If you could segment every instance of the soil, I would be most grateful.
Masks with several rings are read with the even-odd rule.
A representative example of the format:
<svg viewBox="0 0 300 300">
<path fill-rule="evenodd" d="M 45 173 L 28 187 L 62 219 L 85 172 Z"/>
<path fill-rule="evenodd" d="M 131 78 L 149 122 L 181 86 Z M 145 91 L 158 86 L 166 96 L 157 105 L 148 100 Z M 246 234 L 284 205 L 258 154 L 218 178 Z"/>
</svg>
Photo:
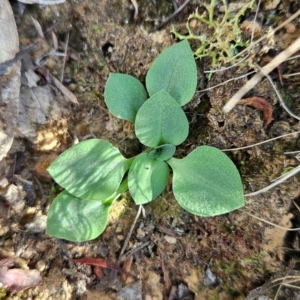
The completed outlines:
<svg viewBox="0 0 300 300">
<path fill-rule="evenodd" d="M 103 98 L 104 87 L 110 72 L 129 73 L 144 82 L 146 73 L 153 61 L 161 51 L 177 41 L 170 32 L 171 24 L 182 34 L 186 33 L 185 24 L 188 17 L 197 7 L 204 12 L 202 1 L 192 1 L 174 18 L 159 31 L 155 28 L 174 12 L 173 2 L 165 0 L 139 2 L 138 19 L 134 18 L 134 1 L 121 0 L 103 1 L 79 0 L 56 5 L 27 5 L 22 14 L 18 2 L 11 1 L 21 45 L 29 45 L 39 38 L 31 17 L 37 20 L 45 34 L 43 53 L 33 53 L 28 60 L 35 61 L 49 53 L 58 39 L 58 51 L 64 51 L 64 45 L 68 44 L 67 57 L 50 56 L 42 69 L 34 68 L 39 77 L 37 87 L 28 87 L 22 80 L 18 126 L 13 144 L 1 168 L 2 179 L 7 178 L 7 185 L 1 186 L 0 217 L 0 258 L 15 258 L 16 268 L 39 270 L 42 280 L 38 286 L 17 292 L 0 288 L 2 299 L 208 299 L 256 299 L 260 296 L 268 296 L 270 300 L 280 296 L 295 300 L 299 294 L 291 287 L 280 288 L 287 275 L 294 277 L 293 285 L 299 284 L 299 232 L 286 230 L 299 227 L 300 177 L 296 175 L 267 192 L 253 197 L 245 197 L 245 207 L 225 215 L 208 218 L 191 215 L 178 206 L 172 193 L 171 184 L 158 198 L 146 205 L 134 228 L 124 255 L 119 255 L 138 211 L 129 194 L 125 194 L 113 205 L 108 226 L 100 237 L 89 242 L 75 243 L 57 239 L 45 234 L 47 210 L 60 189 L 46 172 L 47 167 L 58 155 L 78 141 L 91 137 L 106 139 L 121 150 L 127 158 L 136 155 L 143 149 L 134 135 L 133 125 L 129 122 L 117 119 L 109 113 Z M 243 76 L 263 65 L 291 43 L 300 29 L 298 18 L 269 39 L 265 39 L 249 51 L 244 62 L 231 68 L 224 68 L 210 76 L 206 71 L 212 70 L 210 58 L 196 59 L 199 78 L 197 91 L 192 101 L 184 107 L 190 123 L 189 137 L 177 150 L 175 157 L 183 157 L 200 145 L 210 145 L 223 150 L 246 146 L 300 130 L 299 121 L 289 114 L 281 105 L 274 87 L 266 77 L 244 98 L 259 97 L 270 103 L 273 111 L 272 120 L 265 120 L 264 110 L 242 104 L 238 105 L 227 115 L 221 109 L 230 98 L 252 75 Z M 284 154 L 299 150 L 299 135 L 295 134 L 256 146 L 226 152 L 236 165 L 242 177 L 245 194 L 259 190 L 288 170 L 298 165 L 296 154 Z M 272 81 L 290 109 L 297 115 L 300 107 L 299 76 L 286 76 L 299 70 L 300 58 L 285 62 L 271 74 Z M 258 14 L 260 22 L 256 40 L 300 8 L 298 1 L 263 1 Z M 72 260 L 85 257 L 104 258 L 118 264 L 129 272 L 131 276 L 104 268 L 99 276 L 98 268 L 76 263 Z M 63 96 L 62 91 L 46 79 L 45 70 L 59 79 L 63 72 L 63 83 L 76 97 L 79 104 L 72 103 Z M 239 22 L 252 19 L 258 6 L 254 5 Z M 33 93 L 39 101 L 31 110 L 27 110 L 29 100 Z M 194 51 L 200 46 L 198 40 L 192 40 L 191 45 Z M 280 225 L 287 229 L 276 228 L 263 220 Z M 247 39 L 250 32 L 243 30 L 243 38 Z M 9 191 L 15 196 L 10 200 Z M 264 17 L 272 14 L 273 19 Z M 222 15 L 221 10 L 215 17 Z M 177 1 L 179 5 L 185 1 Z"/>
</svg>

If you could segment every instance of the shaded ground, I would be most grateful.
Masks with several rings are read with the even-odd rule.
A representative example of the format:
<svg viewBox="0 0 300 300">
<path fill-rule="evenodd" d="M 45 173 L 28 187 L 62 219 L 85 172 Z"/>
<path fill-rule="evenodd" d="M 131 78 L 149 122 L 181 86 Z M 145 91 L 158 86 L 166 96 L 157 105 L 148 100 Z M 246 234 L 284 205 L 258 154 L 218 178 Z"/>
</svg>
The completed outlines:
<svg viewBox="0 0 300 300">
<path fill-rule="evenodd" d="M 44 122 L 27 123 L 34 117 L 20 115 L 18 134 L 6 162 L 8 181 L 18 186 L 19 196 L 12 206 L 2 200 L 0 215 L 0 254 L 1 258 L 17 256 L 19 266 L 41 271 L 42 285 L 13 295 L 8 293 L 6 299 L 236 299 L 244 299 L 251 290 L 262 285 L 279 272 L 283 276 L 298 266 L 295 261 L 298 254 L 297 233 L 288 233 L 288 242 L 284 243 L 285 230 L 277 229 L 244 213 L 249 213 L 285 227 L 298 226 L 298 216 L 294 217 L 292 225 L 289 220 L 297 211 L 292 201 L 299 196 L 299 176 L 295 176 L 283 184 L 262 195 L 246 198 L 246 208 L 226 215 L 212 218 L 201 218 L 183 211 L 176 203 L 169 186 L 160 197 L 145 207 L 144 215 L 140 216 L 124 256 L 119 258 L 121 249 L 138 210 L 127 194 L 113 206 L 108 227 L 99 238 L 87 243 L 73 243 L 55 239 L 44 234 L 47 210 L 59 189 L 46 173 L 46 168 L 56 156 L 75 142 L 91 135 L 109 140 L 128 157 L 138 154 L 141 149 L 130 123 L 119 120 L 109 114 L 103 99 L 103 90 L 110 72 L 128 73 L 142 81 L 151 63 L 163 49 L 175 42 L 168 26 L 160 31 L 150 31 L 174 11 L 169 1 L 149 1 L 139 8 L 138 21 L 133 19 L 134 11 L 130 1 L 92 1 L 84 0 L 46 7 L 27 6 L 23 16 L 18 12 L 17 3 L 12 2 L 20 40 L 25 44 L 37 37 L 30 15 L 40 23 L 47 39 L 51 44 L 51 29 L 55 32 L 59 42 L 64 42 L 69 33 L 68 47 L 74 52 L 66 60 L 63 83 L 77 96 L 79 105 L 70 104 L 40 75 L 38 96 L 41 102 L 48 95 L 53 95 L 46 110 Z M 247 76 L 213 88 L 230 79 L 246 74 L 271 56 L 271 51 L 264 55 L 261 51 L 267 45 L 276 50 L 283 49 L 295 37 L 285 28 L 271 40 L 267 39 L 250 53 L 252 65 L 248 64 L 215 73 L 209 81 L 202 71 L 211 69 L 209 59 L 198 60 L 199 87 L 193 101 L 185 107 L 190 123 L 190 133 L 186 142 L 177 149 L 176 157 L 182 157 L 199 145 L 208 144 L 222 149 L 241 147 L 299 130 L 299 122 L 290 116 L 280 105 L 276 94 L 268 79 L 264 79 L 247 97 L 257 96 L 266 98 L 273 106 L 273 121 L 265 126 L 262 111 L 240 104 L 228 116 L 222 113 L 223 104 L 246 82 Z M 298 164 L 293 155 L 284 155 L 284 151 L 297 151 L 299 146 L 298 136 L 291 136 L 247 149 L 228 152 L 242 176 L 246 194 L 263 188 L 289 168 Z M 106 268 L 101 278 L 97 278 L 95 269 L 85 265 L 75 264 L 72 259 L 83 257 L 100 257 L 131 266 L 128 271 L 137 276 L 125 277 Z M 271 74 L 277 88 L 295 114 L 299 111 L 300 102 L 297 77 L 284 78 L 282 85 L 277 71 Z M 272 27 L 300 8 L 291 0 L 288 5 L 283 1 L 277 5 Z M 192 1 L 172 23 L 184 34 L 186 17 L 199 5 L 202 10 L 201 1 Z M 63 57 L 50 57 L 46 68 L 59 78 L 63 67 Z M 281 74 L 295 73 L 298 69 L 299 58 L 282 65 Z M 263 25 L 261 35 L 271 27 L 263 16 L 267 6 L 263 4 L 260 16 Z M 22 85 L 23 99 L 32 89 Z M 136 291 L 136 296 L 126 296 L 126 290 Z M 294 21 L 295 33 L 299 31 L 299 23 Z M 39 115 L 39 110 L 31 112 L 31 116 Z M 197 42 L 191 41 L 192 47 L 197 47 Z M 247 14 L 250 19 L 255 9 Z M 290 249 L 284 254 L 284 246 Z M 3 191 L 3 200 L 8 195 Z"/>
</svg>

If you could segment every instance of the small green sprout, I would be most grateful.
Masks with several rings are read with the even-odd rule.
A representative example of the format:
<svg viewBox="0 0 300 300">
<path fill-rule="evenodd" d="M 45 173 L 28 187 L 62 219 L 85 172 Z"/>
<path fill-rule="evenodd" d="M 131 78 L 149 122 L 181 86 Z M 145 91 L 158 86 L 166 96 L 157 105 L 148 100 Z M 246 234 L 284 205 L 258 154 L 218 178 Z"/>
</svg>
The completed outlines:
<svg viewBox="0 0 300 300">
<path fill-rule="evenodd" d="M 127 160 L 110 142 L 100 139 L 85 140 L 75 145 L 60 155 L 47 169 L 56 182 L 66 189 L 55 198 L 49 209 L 47 222 L 47 234 L 76 242 L 94 239 L 105 230 L 111 205 L 121 194 L 128 190 L 137 206 L 146 204 L 158 197 L 167 186 L 171 171 L 173 193 L 179 205 L 189 212 L 201 216 L 213 216 L 229 212 L 244 205 L 243 189 L 239 173 L 230 159 L 218 149 L 208 146 L 198 147 L 182 159 L 175 158 L 176 147 L 184 142 L 189 132 L 189 124 L 182 107 L 191 100 L 195 92 L 197 83 L 197 70 L 192 51 L 187 41 L 183 41 L 162 52 L 154 61 L 146 76 L 146 88 L 134 77 L 124 74 L 110 74 L 106 84 L 104 96 L 107 106 L 112 114 L 122 119 L 128 120 L 134 123 L 136 136 L 145 147 L 145 151 Z"/>
<path fill-rule="evenodd" d="M 210 5 L 203 4 L 207 11 L 199 15 L 198 10 L 189 16 L 186 26 L 188 33 L 187 35 L 183 35 L 176 31 L 173 25 L 171 31 L 175 36 L 181 40 L 199 40 L 201 43 L 199 47 L 195 52 L 195 56 L 200 59 L 201 58 L 207 57 L 211 58 L 212 62 L 211 64 L 212 68 L 219 68 L 230 61 L 234 64 L 236 62 L 232 59 L 237 53 L 237 48 L 242 47 L 247 47 L 250 42 L 242 40 L 242 32 L 239 23 L 240 17 L 244 15 L 247 9 L 251 8 L 256 0 L 252 0 L 242 6 L 242 8 L 234 14 L 227 5 L 226 0 L 222 0 L 224 7 L 224 15 L 221 21 L 214 17 L 214 12 L 217 0 L 211 0 Z M 204 31 L 212 34 L 196 34 L 191 27 L 191 21 L 194 20 L 199 21 L 199 25 L 201 24 L 199 31 L 200 31 L 204 23 L 208 28 Z"/>
</svg>

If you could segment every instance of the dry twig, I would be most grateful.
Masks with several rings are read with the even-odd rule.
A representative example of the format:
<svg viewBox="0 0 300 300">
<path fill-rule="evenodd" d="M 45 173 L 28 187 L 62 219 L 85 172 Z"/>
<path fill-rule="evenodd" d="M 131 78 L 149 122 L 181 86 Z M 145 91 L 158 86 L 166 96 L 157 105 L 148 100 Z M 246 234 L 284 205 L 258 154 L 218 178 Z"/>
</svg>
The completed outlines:
<svg viewBox="0 0 300 300">
<path fill-rule="evenodd" d="M 300 49 L 300 38 L 298 38 L 295 42 L 286 49 L 279 54 L 269 63 L 262 68 L 261 68 L 259 72 L 248 81 L 231 99 L 227 102 L 223 108 L 223 111 L 226 113 L 230 112 L 242 97 L 254 87 L 264 76 L 268 74 L 282 63 L 289 57 L 291 56 Z"/>
<path fill-rule="evenodd" d="M 137 220 L 138 220 L 143 208 L 142 205 L 140 205 L 136 216 L 132 224 L 129 232 L 126 238 L 122 248 L 119 256 L 118 262 L 119 264 L 122 259 L 122 256 L 124 253 L 128 245 L 128 243 L 130 239 L 135 226 L 137 222 Z"/>
<path fill-rule="evenodd" d="M 191 0 L 186 0 L 177 10 L 162 23 L 153 29 L 153 31 L 156 31 L 161 29 L 169 23 L 173 18 L 177 16 L 190 1 Z"/>
</svg>

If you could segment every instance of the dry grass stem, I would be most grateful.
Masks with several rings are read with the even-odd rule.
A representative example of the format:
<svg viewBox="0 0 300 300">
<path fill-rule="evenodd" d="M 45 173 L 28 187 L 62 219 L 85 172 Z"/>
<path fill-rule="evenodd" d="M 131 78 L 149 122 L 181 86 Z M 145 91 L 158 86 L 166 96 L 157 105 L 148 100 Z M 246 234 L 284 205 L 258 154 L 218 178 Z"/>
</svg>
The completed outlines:
<svg viewBox="0 0 300 300">
<path fill-rule="evenodd" d="M 154 27 L 154 32 L 161 29 L 166 25 L 176 16 L 180 13 L 183 9 L 190 1 L 191 0 L 186 0 L 177 10 L 162 23 L 155 28 Z"/>
<path fill-rule="evenodd" d="M 266 75 L 266 76 L 273 88 L 276 93 L 277 96 L 279 100 L 281 105 L 286 111 L 289 115 L 299 120 L 300 120 L 300 117 L 296 115 L 292 112 L 291 111 L 286 105 L 284 101 L 279 92 L 274 83 L 269 75 Z"/>
<path fill-rule="evenodd" d="M 143 208 L 142 205 L 139 205 L 139 208 L 135 218 L 132 224 L 128 234 L 126 238 L 122 248 L 119 256 L 118 263 L 120 263 L 122 256 L 126 250 L 129 241 L 132 235 L 133 231 L 138 219 L 139 219 L 141 213 Z"/>
<path fill-rule="evenodd" d="M 211 90 L 217 87 L 224 85 L 229 82 L 237 80 L 243 78 L 252 74 L 256 72 L 255 71 L 251 71 L 251 72 L 244 74 L 238 77 L 232 78 L 217 85 L 204 89 L 200 91 L 201 93 L 206 91 Z"/>
<path fill-rule="evenodd" d="M 68 32 L 65 45 L 64 54 L 63 60 L 63 64 L 61 72 L 60 81 L 63 82 L 65 67 L 67 55 L 68 48 L 69 36 L 70 35 L 69 32 Z"/>
<path fill-rule="evenodd" d="M 278 139 L 287 137 L 292 135 L 296 135 L 300 133 L 300 131 L 295 131 L 297 132 L 294 132 L 286 134 L 276 137 L 260 142 L 250 145 L 242 147 L 234 148 L 230 149 L 226 149 L 220 150 L 224 152 L 240 150 L 254 147 L 255 146 L 256 146 L 273 141 Z M 286 154 L 290 154 L 292 153 L 286 152 Z"/>
<path fill-rule="evenodd" d="M 289 228 L 281 226 L 266 220 L 262 218 L 256 216 L 241 209 L 238 209 L 242 212 L 252 217 L 265 223 L 280 229 L 288 231 L 299 231 L 300 229 L 300 228 Z"/>
<path fill-rule="evenodd" d="M 264 188 L 255 192 L 247 194 L 245 194 L 246 197 L 255 196 L 266 192 L 276 186 L 282 183 L 287 180 L 291 177 L 297 174 L 300 170 L 300 165 L 299 165 L 292 170 L 287 173 L 279 178 L 271 184 Z"/>
<path fill-rule="evenodd" d="M 290 74 L 282 75 L 283 78 L 288 78 L 289 77 L 296 76 L 300 75 L 300 72 L 295 73 Z"/>
<path fill-rule="evenodd" d="M 230 112 L 240 99 L 256 85 L 257 85 L 262 78 L 268 74 L 282 63 L 289 57 L 291 56 L 300 49 L 300 37 L 293 42 L 293 44 L 276 56 L 271 62 L 266 65 L 242 87 L 225 105 L 222 110 L 226 113 Z"/>
<path fill-rule="evenodd" d="M 138 17 L 138 5 L 136 0 L 131 0 L 131 2 L 133 6 L 135 11 L 134 14 L 134 19 L 136 20 Z"/>
</svg>

